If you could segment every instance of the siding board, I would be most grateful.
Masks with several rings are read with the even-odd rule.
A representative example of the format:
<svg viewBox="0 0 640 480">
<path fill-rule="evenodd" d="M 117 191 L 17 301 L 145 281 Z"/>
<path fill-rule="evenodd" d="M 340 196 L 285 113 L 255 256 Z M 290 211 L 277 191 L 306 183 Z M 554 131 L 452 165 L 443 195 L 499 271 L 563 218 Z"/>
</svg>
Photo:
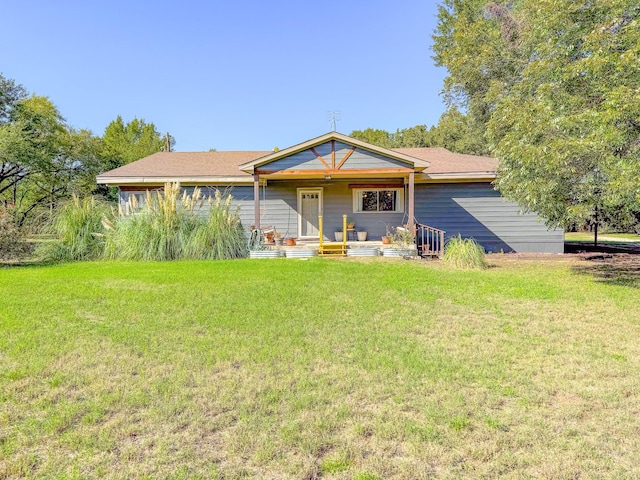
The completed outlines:
<svg viewBox="0 0 640 480">
<path fill-rule="evenodd" d="M 442 184 L 418 184 L 415 188 L 415 215 L 418 222 L 445 230 L 447 238 L 460 234 L 464 237 L 473 237 L 488 251 L 562 253 L 564 248 L 564 232 L 559 229 L 548 229 L 538 216 L 532 213 L 520 214 L 518 205 L 504 199 L 487 183 L 446 183 Z M 284 235 L 298 237 L 297 188 L 323 187 L 323 201 L 324 239 L 333 241 L 333 231 L 342 229 L 342 215 L 346 215 L 355 222 L 357 231 L 367 231 L 369 240 L 379 240 L 386 232 L 387 226 L 395 226 L 407 222 L 406 213 L 353 213 L 353 189 L 348 186 L 355 181 L 309 181 L 296 182 L 284 181 L 269 181 L 267 188 L 260 187 L 261 203 L 261 226 L 272 225 Z M 247 231 L 254 222 L 253 186 L 225 187 L 202 187 L 205 194 L 214 193 L 216 188 L 233 196 L 232 207 L 238 207 L 242 223 Z M 129 192 L 119 191 L 119 200 L 121 205 L 125 203 Z M 194 187 L 183 187 L 191 193 Z"/>
<path fill-rule="evenodd" d="M 360 148 L 356 148 L 352 155 L 347 160 L 341 168 L 341 170 L 364 169 L 404 168 L 411 167 L 412 165 L 372 152 Z"/>
<path fill-rule="evenodd" d="M 564 252 L 564 232 L 560 229 L 548 229 L 540 217 L 532 213 L 521 214 L 517 204 L 507 201 L 487 183 L 472 183 L 456 184 L 416 184 L 416 217 L 417 221 L 446 231 L 447 238 L 460 234 L 464 237 L 474 237 L 487 251 L 560 253 Z"/>
</svg>

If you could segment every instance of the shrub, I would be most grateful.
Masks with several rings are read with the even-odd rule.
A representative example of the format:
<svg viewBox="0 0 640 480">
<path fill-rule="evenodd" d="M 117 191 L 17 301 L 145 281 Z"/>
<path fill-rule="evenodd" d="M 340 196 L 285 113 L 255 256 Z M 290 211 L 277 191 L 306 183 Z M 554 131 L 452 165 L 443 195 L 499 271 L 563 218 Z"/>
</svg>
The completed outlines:
<svg viewBox="0 0 640 480">
<path fill-rule="evenodd" d="M 212 259 L 224 259 L 237 258 L 246 256 L 246 239 L 237 212 L 232 212 L 230 204 L 232 199 L 230 195 L 223 196 L 220 192 L 216 192 L 215 198 L 203 197 L 199 188 L 195 188 L 191 196 L 186 192 L 180 195 L 180 184 L 165 184 L 164 192 L 147 193 L 144 205 L 137 205 L 135 197 L 131 197 L 127 210 L 134 212 L 128 216 L 120 215 L 114 222 L 106 221 L 106 243 L 105 256 L 112 259 L 143 260 Z M 206 202 L 209 208 L 206 213 L 202 211 Z"/>
<path fill-rule="evenodd" d="M 54 211 L 53 217 L 47 227 L 48 231 L 56 235 L 58 241 L 42 245 L 39 249 L 39 252 L 45 260 L 56 261 L 67 261 L 90 260 L 102 257 L 104 249 L 104 241 L 102 219 L 112 214 L 112 209 L 108 204 L 93 197 L 80 198 L 74 195 L 70 200 Z"/>
<path fill-rule="evenodd" d="M 482 269 L 487 268 L 486 258 L 484 248 L 477 243 L 473 238 L 463 238 L 459 235 L 450 239 L 446 246 L 443 261 L 457 268 L 466 269 Z"/>
<path fill-rule="evenodd" d="M 390 239 L 392 244 L 396 246 L 405 247 L 411 247 L 415 245 L 415 234 L 406 226 L 391 227 L 387 226 L 387 235 Z"/>
<path fill-rule="evenodd" d="M 228 259 L 245 257 L 247 253 L 247 242 L 244 231 L 237 212 L 231 212 L 231 206 L 232 196 L 228 194 L 223 195 L 217 190 L 214 198 L 208 197 L 209 207 L 208 214 L 204 221 L 198 222 L 191 234 L 185 247 L 185 258 L 201 259 Z"/>
<path fill-rule="evenodd" d="M 12 217 L 6 209 L 0 207 L 0 260 L 9 260 L 18 259 L 30 253 L 31 247 L 22 231 L 16 227 Z"/>
</svg>

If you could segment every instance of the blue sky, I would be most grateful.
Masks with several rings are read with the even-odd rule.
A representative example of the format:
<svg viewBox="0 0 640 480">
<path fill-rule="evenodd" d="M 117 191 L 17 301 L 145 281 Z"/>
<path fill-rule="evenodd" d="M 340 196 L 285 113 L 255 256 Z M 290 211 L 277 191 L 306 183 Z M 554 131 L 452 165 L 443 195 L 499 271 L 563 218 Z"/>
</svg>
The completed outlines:
<svg viewBox="0 0 640 480">
<path fill-rule="evenodd" d="M 420 124 L 434 125 L 445 108 L 439 95 L 446 71 L 435 67 L 431 58 L 431 35 L 436 24 L 437 2 L 428 0 L 256 1 L 252 0 L 157 2 L 133 1 L 53 1 L 9 0 L 3 4 L 3 46 L 0 50 L 0 73 L 39 95 L 49 96 L 72 126 L 102 134 L 106 125 L 120 114 L 126 122 L 137 116 L 155 124 L 161 132 L 169 131 L 176 139 L 176 150 L 269 150 L 276 146 L 284 148 L 330 131 L 327 111 L 340 111 L 341 117 L 336 130 L 347 134 L 355 129 L 379 128 L 391 131 Z"/>
</svg>

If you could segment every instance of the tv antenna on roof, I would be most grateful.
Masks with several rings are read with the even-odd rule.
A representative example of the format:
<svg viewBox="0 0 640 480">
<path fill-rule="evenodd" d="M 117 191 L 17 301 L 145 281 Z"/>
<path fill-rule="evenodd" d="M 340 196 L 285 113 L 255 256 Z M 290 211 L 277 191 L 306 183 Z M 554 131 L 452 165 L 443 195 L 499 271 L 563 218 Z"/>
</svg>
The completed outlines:
<svg viewBox="0 0 640 480">
<path fill-rule="evenodd" d="M 336 122 L 341 120 L 341 112 L 339 111 L 328 111 L 328 114 L 327 114 L 329 122 L 331 127 L 331 131 L 336 131 Z"/>
</svg>

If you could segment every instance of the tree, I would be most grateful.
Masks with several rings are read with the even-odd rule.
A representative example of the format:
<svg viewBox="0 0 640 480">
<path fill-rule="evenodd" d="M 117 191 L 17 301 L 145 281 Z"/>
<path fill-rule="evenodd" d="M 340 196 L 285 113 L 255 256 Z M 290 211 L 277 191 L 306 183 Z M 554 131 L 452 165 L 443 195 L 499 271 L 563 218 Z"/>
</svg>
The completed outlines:
<svg viewBox="0 0 640 480">
<path fill-rule="evenodd" d="M 45 208 L 49 215 L 59 201 L 73 194 L 89 194 L 95 189 L 95 176 L 101 169 L 101 160 L 97 155 L 98 138 L 87 131 L 77 131 L 69 127 L 53 103 L 45 97 L 33 95 L 15 102 L 11 109 L 7 122 L 0 124 L 0 197 L 5 207 L 11 214 L 16 225 L 21 226 Z"/>
<path fill-rule="evenodd" d="M 391 148 L 390 134 L 386 130 L 378 129 L 368 128 L 364 130 L 355 130 L 351 132 L 349 136 L 365 142 L 385 148 Z"/>
<path fill-rule="evenodd" d="M 1 74 L 0 75 L 0 124 L 6 123 L 9 119 L 11 111 L 17 102 L 27 97 L 27 91 L 20 85 L 16 84 L 14 80 L 8 79 Z"/>
<path fill-rule="evenodd" d="M 419 125 L 403 129 L 398 129 L 393 133 L 378 129 L 355 130 L 350 133 L 351 137 L 386 148 L 443 147 L 455 152 L 479 155 L 488 155 L 490 151 L 487 144 L 483 139 L 485 126 L 474 121 L 470 116 L 461 114 L 457 107 L 453 106 L 440 117 L 438 125 L 428 129 L 425 125 Z"/>
<path fill-rule="evenodd" d="M 394 133 L 390 135 L 390 143 L 393 148 L 427 147 L 432 146 L 432 135 L 430 130 L 424 125 L 417 125 L 413 127 L 402 129 L 397 129 Z"/>
<path fill-rule="evenodd" d="M 25 140 L 17 126 L 9 126 L 10 115 L 18 102 L 26 97 L 26 92 L 22 86 L 18 85 L 11 79 L 7 79 L 0 74 L 0 196 L 5 191 L 11 188 L 22 173 L 21 162 L 16 161 L 17 159 L 16 151 L 24 152 L 26 148 Z"/>
<path fill-rule="evenodd" d="M 136 119 L 125 125 L 120 116 L 106 128 L 104 138 L 93 135 L 89 130 L 77 130 L 69 126 L 56 107 L 48 98 L 34 95 L 28 96 L 26 90 L 15 82 L 0 75 L 0 198 L 5 214 L 10 214 L 15 225 L 23 226 L 41 213 L 50 216 L 59 202 L 74 195 L 83 196 L 97 193 L 109 196 L 109 190 L 95 185 L 95 176 L 99 173 L 165 149 L 167 140 L 171 147 L 176 141 L 172 138 L 168 139 L 159 134 L 152 123 Z"/>
<path fill-rule="evenodd" d="M 368 143 L 385 148 L 396 148 L 427 147 L 432 146 L 432 133 L 433 127 L 430 131 L 425 125 L 418 125 L 416 126 L 403 129 L 398 129 L 393 133 L 380 129 L 369 128 L 361 131 L 356 129 L 350 133 L 350 136 Z"/>
<path fill-rule="evenodd" d="M 487 131 L 483 138 L 500 160 L 498 187 L 506 197 L 516 201 L 525 209 L 539 213 L 553 226 L 564 226 L 602 218 L 628 227 L 640 221 L 640 95 L 640 30 L 638 21 L 640 6 L 632 0 L 603 0 L 596 2 L 559 0 L 486 2 L 482 0 L 447 0 L 440 6 L 438 26 L 434 36 L 435 60 L 450 71 L 445 83 L 445 97 L 451 106 L 459 106 L 469 118 Z"/>
<path fill-rule="evenodd" d="M 442 114 L 437 125 L 430 130 L 430 139 L 432 146 L 438 146 L 446 148 L 451 151 L 461 153 L 476 155 L 490 155 L 491 151 L 487 143 L 484 138 L 485 125 L 471 116 L 461 113 L 454 104 Z"/>
<path fill-rule="evenodd" d="M 491 15 L 488 0 L 446 0 L 439 6 L 438 24 L 432 39 L 435 64 L 447 68 L 449 75 L 445 78 L 443 94 L 447 110 L 441 117 L 438 128 L 441 142 L 445 138 L 457 146 L 451 150 L 472 154 L 489 154 L 491 150 L 486 135 L 486 126 L 498 98 L 515 82 L 520 64 L 527 54 L 522 52 L 518 34 L 518 23 L 511 18 L 505 22 L 504 33 L 499 21 Z"/>
<path fill-rule="evenodd" d="M 46 194 L 33 192 L 32 187 L 60 170 L 59 159 L 64 156 L 64 149 L 67 142 L 65 125 L 61 116 L 53 104 L 46 97 L 32 96 L 14 103 L 7 123 L 0 125 L 0 160 L 2 167 L 0 174 L 0 195 L 2 195 L 6 205 L 10 205 L 20 225 L 35 205 L 45 200 L 48 195 L 56 193 L 56 188 Z"/>
<path fill-rule="evenodd" d="M 119 116 L 106 127 L 102 140 L 103 145 L 101 155 L 103 159 L 105 170 L 116 168 L 152 154 L 166 149 L 166 137 L 159 133 L 153 123 L 147 123 L 142 119 L 135 118 L 125 125 L 121 116 Z M 175 139 L 170 136 L 170 144 L 171 150 L 175 144 Z"/>
</svg>

